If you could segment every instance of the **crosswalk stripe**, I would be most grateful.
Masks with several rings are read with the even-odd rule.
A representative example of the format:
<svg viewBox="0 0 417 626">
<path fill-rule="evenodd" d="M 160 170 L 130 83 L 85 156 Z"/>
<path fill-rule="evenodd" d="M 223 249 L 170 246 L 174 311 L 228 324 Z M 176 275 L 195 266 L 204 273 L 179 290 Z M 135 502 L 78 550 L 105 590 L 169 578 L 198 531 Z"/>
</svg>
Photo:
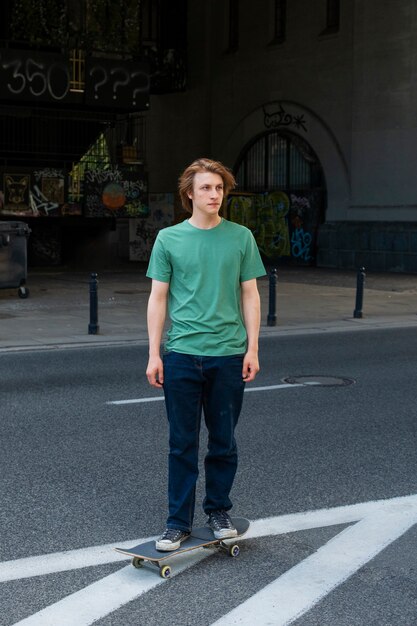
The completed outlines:
<svg viewBox="0 0 417 626">
<path fill-rule="evenodd" d="M 265 626 L 272 623 L 276 626 L 286 626 L 303 614 L 417 522 L 417 495 L 402 497 L 297 513 L 252 521 L 249 531 L 242 540 L 343 524 L 352 524 L 308 557 L 216 622 L 216 626 L 250 625 Z M 155 571 L 145 568 L 138 572 L 130 565 L 66 597 L 17 623 L 21 626 L 87 626 L 165 582 Z M 110 545 L 106 545 L 0 563 L 0 581 L 15 580 L 123 560 L 122 556 L 110 550 Z M 209 556 L 212 552 L 201 550 L 176 556 L 173 576 L 178 574 Z M 135 542 L 124 542 L 123 546 L 127 547 Z"/>
</svg>

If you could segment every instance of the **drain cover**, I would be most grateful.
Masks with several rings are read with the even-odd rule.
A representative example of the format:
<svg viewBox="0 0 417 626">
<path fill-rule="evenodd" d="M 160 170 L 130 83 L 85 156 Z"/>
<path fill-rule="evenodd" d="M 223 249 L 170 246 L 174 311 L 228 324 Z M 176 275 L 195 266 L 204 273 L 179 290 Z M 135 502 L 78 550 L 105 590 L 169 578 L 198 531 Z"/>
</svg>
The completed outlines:
<svg viewBox="0 0 417 626">
<path fill-rule="evenodd" d="M 340 377 L 321 375 L 302 375 L 300 376 L 288 377 L 283 379 L 284 382 L 291 384 L 297 384 L 328 386 L 345 386 L 350 385 L 355 383 L 355 379 Z"/>
</svg>

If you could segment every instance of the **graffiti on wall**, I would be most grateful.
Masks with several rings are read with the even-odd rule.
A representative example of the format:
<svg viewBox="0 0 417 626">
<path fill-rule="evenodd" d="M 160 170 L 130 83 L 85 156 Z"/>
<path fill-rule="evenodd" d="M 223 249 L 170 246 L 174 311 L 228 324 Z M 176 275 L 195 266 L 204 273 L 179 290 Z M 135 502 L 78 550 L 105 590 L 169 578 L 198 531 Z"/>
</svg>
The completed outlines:
<svg viewBox="0 0 417 626">
<path fill-rule="evenodd" d="M 143 219 L 133 219 L 129 221 L 129 257 L 131 261 L 149 261 L 151 250 L 159 230 L 173 224 L 175 219 L 174 202 L 174 197 L 172 193 L 161 193 L 159 194 L 150 194 L 149 199 L 149 215 Z"/>
<path fill-rule="evenodd" d="M 289 197 L 283 192 L 277 191 L 264 194 L 256 194 L 248 196 L 231 196 L 228 203 L 229 219 L 246 226 L 253 232 L 259 248 L 263 254 L 269 258 L 288 256 L 290 252 L 290 243 L 287 222 L 287 217 L 289 209 Z"/>
<path fill-rule="evenodd" d="M 40 217 L 72 214 L 81 215 L 81 205 L 67 202 L 66 197 L 67 192 L 66 185 L 68 175 L 62 170 L 51 168 L 45 168 L 26 172 L 5 171 L 1 178 L 2 186 L 0 190 L 0 214 L 5 216 L 24 217 Z"/>
<path fill-rule="evenodd" d="M 62 261 L 62 250 L 61 233 L 58 226 L 55 228 L 40 228 L 32 231 L 32 235 L 29 239 L 28 248 L 28 253 L 30 257 L 32 265 L 41 266 L 58 266 Z"/>
<path fill-rule="evenodd" d="M 298 228 L 293 231 L 291 238 L 291 255 L 295 258 L 300 258 L 305 261 L 308 261 L 312 258 L 310 254 L 311 249 L 312 237 L 310 233 L 304 232 L 304 228 Z"/>
<path fill-rule="evenodd" d="M 271 260 L 284 257 L 291 257 L 302 263 L 310 263 L 314 258 L 313 248 L 320 210 L 319 196 L 313 191 L 300 194 L 288 194 L 279 190 L 261 194 L 252 194 L 230 195 L 228 202 L 228 216 L 230 220 L 246 226 L 252 231 L 260 250 L 265 257 Z"/>
<path fill-rule="evenodd" d="M 290 113 L 285 110 L 280 102 L 278 107 L 275 103 L 273 110 L 268 110 L 264 105 L 263 109 L 264 115 L 264 124 L 266 128 L 271 129 L 282 127 L 288 127 L 293 125 L 298 130 L 303 129 L 306 133 L 307 131 L 306 121 L 303 114 L 299 115 L 295 115 Z"/>
<path fill-rule="evenodd" d="M 3 171 L 0 176 L 0 216 L 27 217 L 49 217 L 83 215 L 90 217 L 145 217 L 148 213 L 147 182 L 145 174 L 117 169 L 87 171 L 81 186 L 74 191 L 74 182 L 69 171 L 51 167 L 46 167 L 33 170 L 17 170 Z M 84 196 L 84 211 L 82 204 Z"/>
<path fill-rule="evenodd" d="M 292 257 L 306 261 L 310 261 L 312 258 L 312 250 L 311 248 L 313 240 L 312 234 L 303 228 L 304 223 L 311 210 L 311 205 L 308 197 L 291 194 L 291 222 L 293 228 L 291 238 L 291 253 Z"/>
<path fill-rule="evenodd" d="M 30 198 L 32 211 L 35 216 L 46 216 L 77 215 L 81 215 L 81 205 L 66 202 L 67 192 L 67 174 L 63 169 L 47 168 L 36 169 L 33 173 L 33 185 L 31 189 Z"/>
<path fill-rule="evenodd" d="M 147 182 L 145 174 L 141 174 L 116 168 L 106 170 L 102 169 L 90 170 L 86 172 L 84 184 L 85 198 L 85 216 L 90 217 L 146 217 L 149 213 Z"/>
<path fill-rule="evenodd" d="M 226 218 L 243 225 L 251 230 L 263 255 L 270 260 L 281 258 L 292 258 L 301 264 L 310 264 L 314 259 L 314 245 L 321 207 L 320 194 L 314 190 L 298 194 L 289 194 L 279 190 L 261 194 L 231 194 L 228 199 Z M 188 214 L 178 213 L 173 194 L 149 194 L 149 214 L 146 218 L 129 220 L 129 233 L 130 261 L 148 261 L 155 238 L 160 230 L 186 218 Z"/>
</svg>

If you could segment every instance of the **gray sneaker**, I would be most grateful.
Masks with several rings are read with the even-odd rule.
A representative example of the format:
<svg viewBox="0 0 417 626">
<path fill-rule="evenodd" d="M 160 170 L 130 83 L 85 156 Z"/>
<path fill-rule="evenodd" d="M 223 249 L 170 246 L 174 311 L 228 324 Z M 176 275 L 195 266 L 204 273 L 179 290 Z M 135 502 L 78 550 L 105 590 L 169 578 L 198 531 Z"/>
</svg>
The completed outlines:
<svg viewBox="0 0 417 626">
<path fill-rule="evenodd" d="M 224 510 L 220 510 L 209 513 L 208 524 L 212 530 L 214 535 L 218 539 L 224 539 L 233 537 L 237 536 L 237 531 L 228 513 Z"/>
<path fill-rule="evenodd" d="M 157 550 L 162 551 L 172 551 L 180 548 L 181 543 L 189 537 L 191 533 L 183 531 L 178 529 L 166 528 L 166 529 L 160 538 L 156 541 L 155 546 Z"/>
</svg>

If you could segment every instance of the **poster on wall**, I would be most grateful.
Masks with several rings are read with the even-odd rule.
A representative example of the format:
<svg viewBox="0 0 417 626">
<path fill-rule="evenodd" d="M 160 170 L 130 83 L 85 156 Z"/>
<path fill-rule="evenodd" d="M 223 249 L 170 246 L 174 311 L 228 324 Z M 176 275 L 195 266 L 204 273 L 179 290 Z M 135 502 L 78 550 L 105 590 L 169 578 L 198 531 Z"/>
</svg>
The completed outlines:
<svg viewBox="0 0 417 626">
<path fill-rule="evenodd" d="M 2 179 L 2 186 L 0 190 L 0 213 L 5 216 L 22 217 L 33 215 L 30 203 L 30 189 L 31 179 L 30 172 L 18 171 L 9 171 L 3 172 Z"/>
<path fill-rule="evenodd" d="M 134 219 L 129 221 L 129 259 L 132 261 L 148 261 L 149 259 L 153 244 L 159 231 L 163 228 L 173 225 L 175 220 L 174 201 L 174 195 L 171 193 L 160 193 L 158 194 L 150 194 L 149 199 L 149 215 L 144 219 Z"/>
<path fill-rule="evenodd" d="M 79 202 L 74 202 L 69 199 L 68 188 L 69 173 L 62 169 L 46 167 L 41 169 L 23 171 L 3 170 L 0 179 L 0 216 L 17 218 L 22 217 L 52 217 L 82 214 L 82 208 Z"/>
<path fill-rule="evenodd" d="M 85 217 L 146 217 L 149 213 L 148 188 L 146 174 L 115 168 L 104 170 L 100 169 L 88 170 L 85 174 L 84 184 L 85 210 Z"/>
<path fill-rule="evenodd" d="M 33 172 L 33 185 L 31 189 L 31 204 L 34 215 L 45 217 L 53 217 L 65 214 L 67 187 L 67 176 L 65 171 L 61 169 L 51 168 L 41 168 Z"/>
</svg>

